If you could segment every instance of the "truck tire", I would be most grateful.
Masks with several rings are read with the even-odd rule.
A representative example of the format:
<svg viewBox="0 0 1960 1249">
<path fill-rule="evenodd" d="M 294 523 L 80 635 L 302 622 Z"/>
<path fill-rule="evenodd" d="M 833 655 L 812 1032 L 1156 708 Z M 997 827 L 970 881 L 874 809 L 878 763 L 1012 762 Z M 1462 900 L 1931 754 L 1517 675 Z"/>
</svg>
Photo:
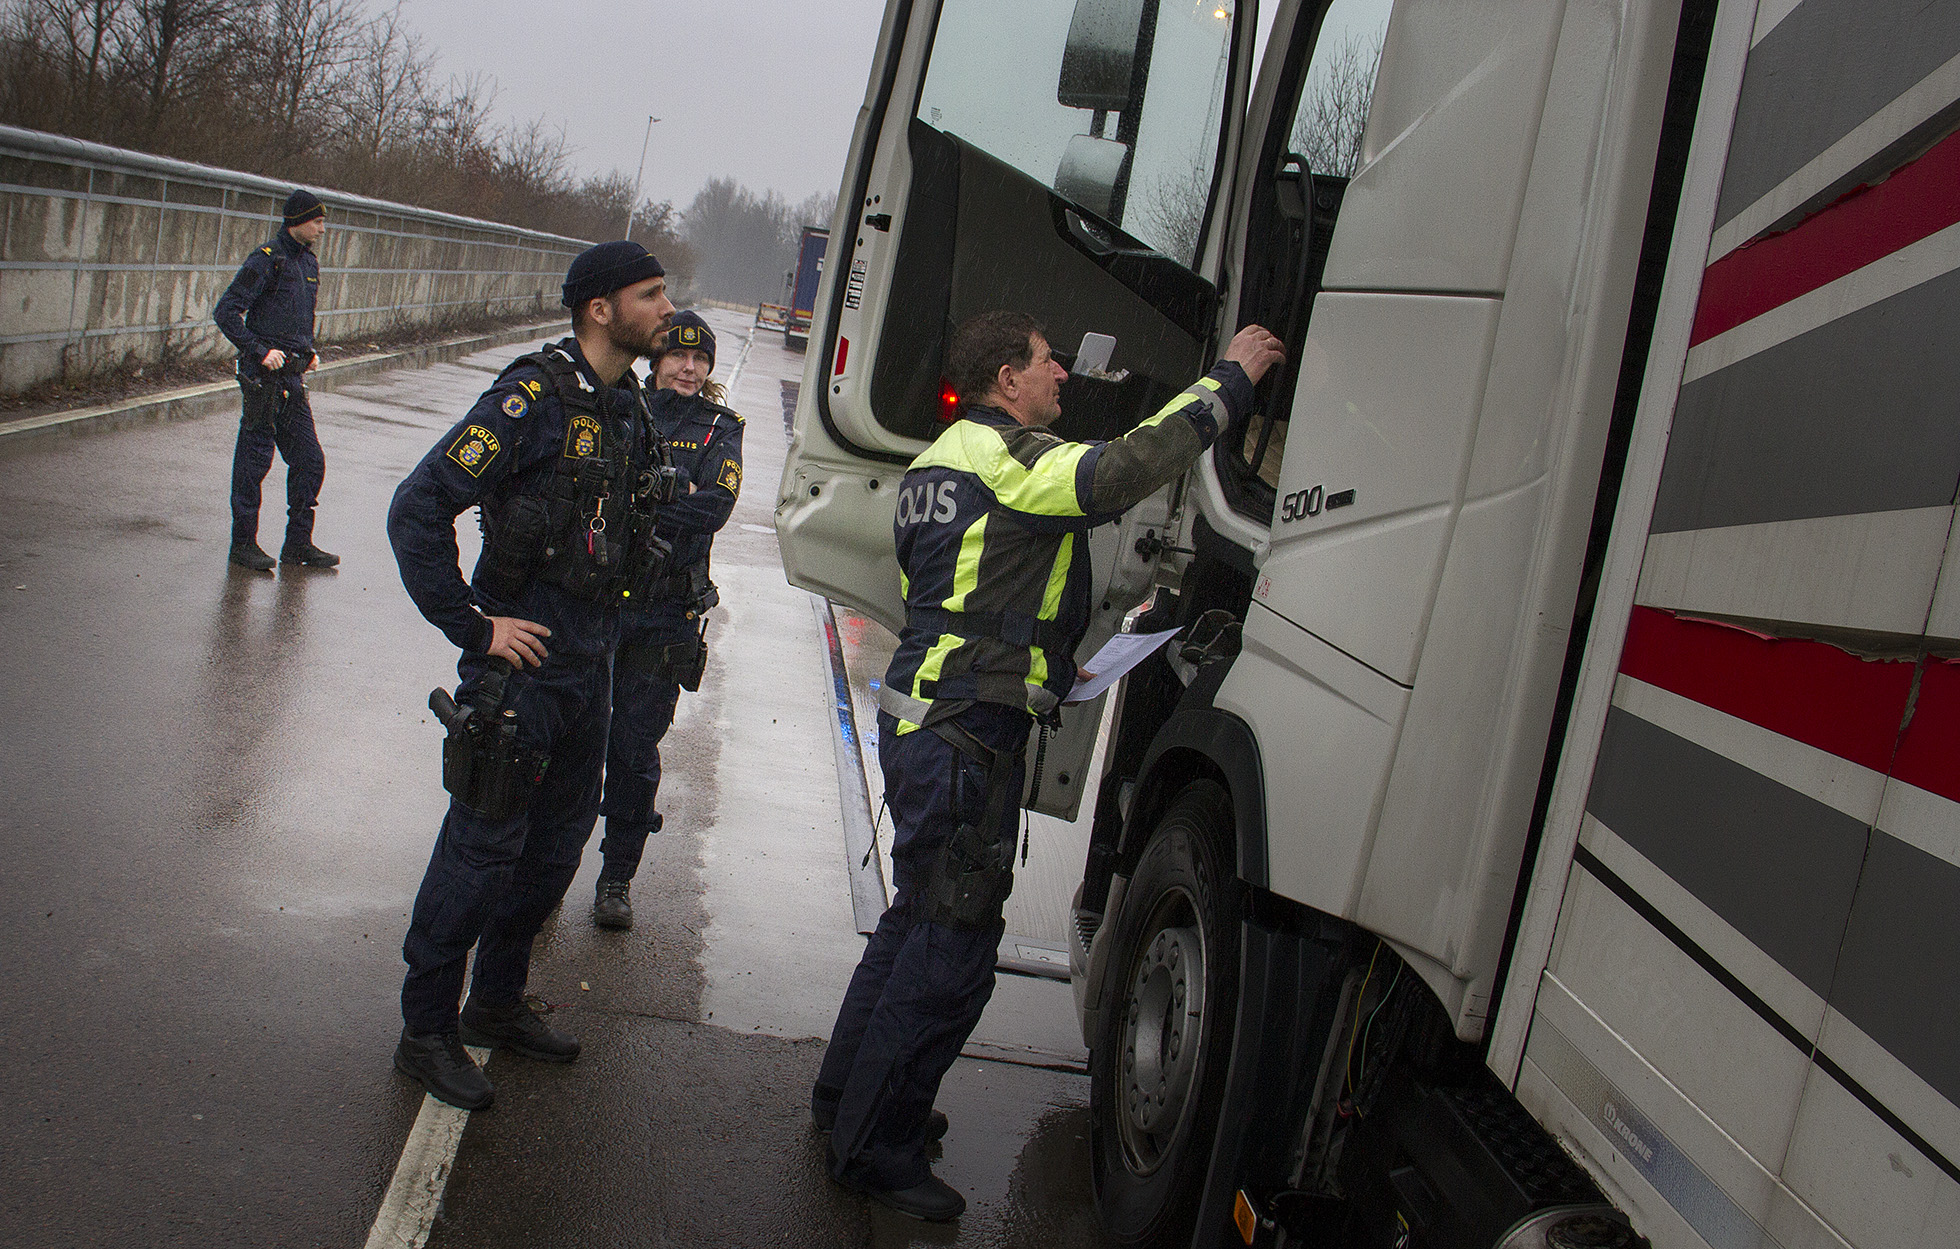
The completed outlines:
<svg viewBox="0 0 1960 1249">
<path fill-rule="evenodd" d="M 1091 1055 L 1091 1135 L 1093 1180 L 1104 1228 L 1119 1244 L 1164 1249 L 1188 1246 L 1215 1135 L 1234 1033 L 1238 986 L 1240 905 L 1231 855 L 1229 794 L 1211 780 L 1199 780 L 1179 792 L 1154 829 L 1123 897 L 1108 960 L 1110 1007 L 1104 1010 Z"/>
</svg>

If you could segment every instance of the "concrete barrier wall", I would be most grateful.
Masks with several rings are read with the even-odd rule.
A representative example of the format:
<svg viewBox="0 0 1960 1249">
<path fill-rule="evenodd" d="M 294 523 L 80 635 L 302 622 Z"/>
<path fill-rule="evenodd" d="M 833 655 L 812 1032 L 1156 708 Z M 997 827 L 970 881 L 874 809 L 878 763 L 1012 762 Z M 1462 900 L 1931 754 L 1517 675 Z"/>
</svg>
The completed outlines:
<svg viewBox="0 0 1960 1249">
<path fill-rule="evenodd" d="M 0 393 L 14 394 L 47 380 L 78 377 L 131 363 L 230 355 L 233 350 L 211 321 L 211 310 L 245 257 L 274 233 L 291 184 L 12 127 L 0 127 Z M 320 247 L 322 278 L 315 324 L 318 341 L 347 343 L 415 324 L 442 324 L 484 314 L 552 316 L 558 310 L 561 283 L 568 261 L 588 244 L 578 240 L 314 188 L 328 208 L 329 229 Z"/>
</svg>

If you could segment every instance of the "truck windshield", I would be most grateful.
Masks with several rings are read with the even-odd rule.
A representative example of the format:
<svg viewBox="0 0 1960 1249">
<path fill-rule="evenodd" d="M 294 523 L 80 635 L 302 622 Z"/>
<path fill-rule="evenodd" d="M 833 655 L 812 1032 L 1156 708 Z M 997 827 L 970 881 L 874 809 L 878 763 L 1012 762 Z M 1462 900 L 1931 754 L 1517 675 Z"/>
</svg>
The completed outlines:
<svg viewBox="0 0 1960 1249">
<path fill-rule="evenodd" d="M 945 0 L 917 110 L 919 120 L 994 156 L 1185 267 L 1193 267 L 1213 183 L 1237 0 L 1083 0 L 1073 7 L 1050 0 Z M 1103 46 L 1088 48 L 1098 67 L 1114 64 L 1120 71 L 1084 86 L 1084 25 L 1103 38 Z"/>
</svg>

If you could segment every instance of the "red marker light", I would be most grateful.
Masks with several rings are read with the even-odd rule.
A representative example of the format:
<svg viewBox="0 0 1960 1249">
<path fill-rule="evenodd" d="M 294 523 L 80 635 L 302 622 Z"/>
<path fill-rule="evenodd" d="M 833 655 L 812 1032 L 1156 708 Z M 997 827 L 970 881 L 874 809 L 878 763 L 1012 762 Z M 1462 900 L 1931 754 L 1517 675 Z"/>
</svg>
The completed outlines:
<svg viewBox="0 0 1960 1249">
<path fill-rule="evenodd" d="M 958 418 L 961 399 L 948 379 L 942 378 L 938 398 L 938 408 L 937 419 L 942 423 L 950 424 Z"/>
<path fill-rule="evenodd" d="M 848 339 L 840 335 L 838 342 L 838 347 L 833 370 L 833 377 L 842 375 L 845 370 L 849 346 Z"/>
</svg>

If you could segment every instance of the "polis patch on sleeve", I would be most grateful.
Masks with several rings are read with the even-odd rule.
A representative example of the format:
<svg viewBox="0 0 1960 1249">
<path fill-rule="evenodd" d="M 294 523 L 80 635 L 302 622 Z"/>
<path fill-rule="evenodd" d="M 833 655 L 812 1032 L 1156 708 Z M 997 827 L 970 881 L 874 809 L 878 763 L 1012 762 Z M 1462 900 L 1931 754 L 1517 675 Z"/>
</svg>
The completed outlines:
<svg viewBox="0 0 1960 1249">
<path fill-rule="evenodd" d="M 590 417 L 579 415 L 572 418 L 568 425 L 564 456 L 568 458 L 589 458 L 599 454 L 602 446 L 602 434 L 600 424 Z"/>
<path fill-rule="evenodd" d="M 724 459 L 716 483 L 734 494 L 739 494 L 742 473 L 740 464 L 733 460 Z"/>
<path fill-rule="evenodd" d="M 445 454 L 474 477 L 479 477 L 500 450 L 499 441 L 493 433 L 481 426 L 472 424 L 466 427 Z"/>
<path fill-rule="evenodd" d="M 517 419 L 524 417 L 528 409 L 527 401 L 521 394 L 511 394 L 504 399 L 501 405 L 501 410 L 508 418 Z"/>
</svg>

